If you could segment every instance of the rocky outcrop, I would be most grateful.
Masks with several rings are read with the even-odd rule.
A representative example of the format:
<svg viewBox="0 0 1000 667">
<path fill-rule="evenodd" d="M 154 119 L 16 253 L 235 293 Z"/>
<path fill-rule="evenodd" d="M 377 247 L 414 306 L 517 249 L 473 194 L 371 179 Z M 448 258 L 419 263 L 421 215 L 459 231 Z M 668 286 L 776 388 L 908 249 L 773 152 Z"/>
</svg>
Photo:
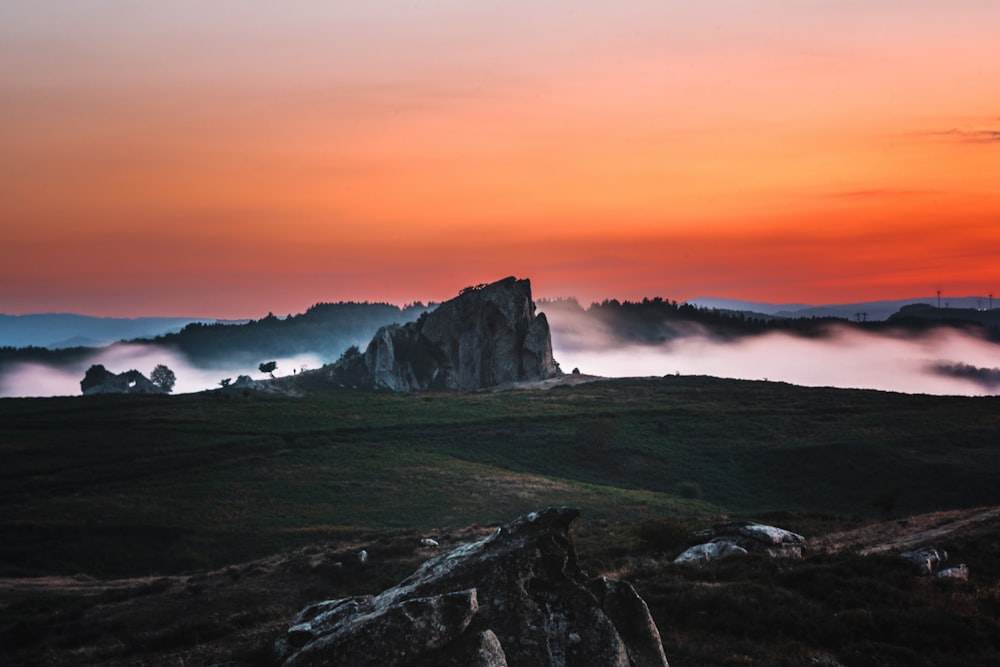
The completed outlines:
<svg viewBox="0 0 1000 667">
<path fill-rule="evenodd" d="M 410 577 L 379 595 L 321 602 L 303 609 L 275 647 L 282 665 L 298 667 L 325 665 L 407 667 L 667 667 L 658 631 L 645 603 L 628 583 L 602 578 L 588 580 L 579 569 L 568 528 L 579 512 L 569 508 L 552 508 L 529 514 L 497 530 L 488 537 L 428 560 Z"/>
<path fill-rule="evenodd" d="M 118 374 L 109 371 L 102 365 L 98 364 L 92 366 L 86 371 L 84 379 L 80 382 L 83 395 L 112 394 L 167 394 L 166 390 L 152 382 L 137 370 L 131 370 Z"/>
<path fill-rule="evenodd" d="M 376 388 L 402 392 L 431 389 L 470 391 L 511 383 L 546 379 L 561 374 L 553 358 L 549 325 L 543 313 L 536 314 L 529 280 L 510 277 L 491 284 L 466 288 L 455 298 L 441 304 L 436 309 L 405 325 L 392 325 L 380 328 L 363 354 L 370 384 Z"/>
<path fill-rule="evenodd" d="M 726 522 L 714 526 L 698 535 L 707 541 L 687 549 L 675 559 L 675 563 L 701 564 L 709 561 L 736 555 L 745 555 L 749 553 L 757 553 L 776 558 L 801 558 L 806 545 L 806 540 L 803 536 L 777 527 L 749 522 Z"/>
<path fill-rule="evenodd" d="M 234 383 L 230 386 L 235 389 L 263 390 L 267 386 L 254 380 L 249 375 L 239 375 Z"/>
</svg>

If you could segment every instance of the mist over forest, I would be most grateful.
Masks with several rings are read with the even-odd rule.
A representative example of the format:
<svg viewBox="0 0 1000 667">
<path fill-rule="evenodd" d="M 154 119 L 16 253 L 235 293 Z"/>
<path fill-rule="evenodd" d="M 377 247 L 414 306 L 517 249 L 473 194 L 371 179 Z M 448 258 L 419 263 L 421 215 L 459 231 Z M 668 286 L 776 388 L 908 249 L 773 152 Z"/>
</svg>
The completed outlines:
<svg viewBox="0 0 1000 667">
<path fill-rule="evenodd" d="M 658 298 L 630 301 L 607 300 L 585 307 L 571 298 L 538 301 L 538 308 L 550 322 L 554 355 L 564 371 L 609 377 L 695 375 L 784 382 L 806 386 L 826 386 L 947 395 L 991 395 L 1000 388 L 1000 329 L 996 315 L 1000 311 L 909 305 L 886 320 L 849 319 L 842 317 L 783 317 L 765 313 L 712 308 Z M 200 321 L 155 337 L 123 341 L 104 347 L 75 347 L 52 350 L 8 345 L 0 350 L 0 397 L 72 395 L 80 394 L 80 381 L 88 367 L 97 363 L 116 373 L 134 369 L 146 374 L 159 363 L 169 366 L 177 376 L 174 392 L 185 393 L 217 388 L 223 380 L 245 375 L 263 379 L 258 367 L 262 361 L 277 361 L 276 376 L 289 375 L 336 361 L 345 350 L 354 345 L 363 350 L 379 326 L 410 321 L 434 306 L 418 303 L 400 307 L 384 303 L 319 303 L 301 314 L 279 318 L 269 313 L 265 318 L 237 324 Z"/>
</svg>

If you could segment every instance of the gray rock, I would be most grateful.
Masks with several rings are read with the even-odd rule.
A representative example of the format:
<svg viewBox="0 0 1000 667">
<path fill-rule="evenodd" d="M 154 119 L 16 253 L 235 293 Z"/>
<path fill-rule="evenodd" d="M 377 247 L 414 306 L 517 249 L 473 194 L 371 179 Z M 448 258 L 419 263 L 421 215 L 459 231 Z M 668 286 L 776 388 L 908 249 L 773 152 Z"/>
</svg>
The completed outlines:
<svg viewBox="0 0 1000 667">
<path fill-rule="evenodd" d="M 294 626 L 288 630 L 287 645 L 295 648 L 283 664 L 293 667 L 318 667 L 331 664 L 392 667 L 410 664 L 416 659 L 452 641 L 465 630 L 478 608 L 475 588 L 447 594 L 413 598 L 390 604 L 375 597 L 355 604 L 338 607 L 312 621 Z"/>
<path fill-rule="evenodd" d="M 674 562 L 680 564 L 703 564 L 713 560 L 717 560 L 731 556 L 746 555 L 749 551 L 728 539 L 720 539 L 718 540 L 693 546 L 683 552 L 675 558 Z"/>
<path fill-rule="evenodd" d="M 644 602 L 627 583 L 605 579 L 588 580 L 579 569 L 568 528 L 579 512 L 569 508 L 553 508 L 529 514 L 497 530 L 487 537 L 426 561 L 413 575 L 377 596 L 324 602 L 302 610 L 276 648 L 283 665 L 390 665 L 418 667 L 667 667 L 658 631 Z"/>
<path fill-rule="evenodd" d="M 943 563 L 947 561 L 948 555 L 945 550 L 934 547 L 925 547 L 915 550 L 901 553 L 900 556 L 911 563 L 921 575 L 931 575 L 935 573 Z"/>
<path fill-rule="evenodd" d="M 686 550 L 675 559 L 675 563 L 701 564 L 712 560 L 750 553 L 758 553 L 774 558 L 801 558 L 807 544 L 806 537 L 777 527 L 749 522 L 727 522 L 718 524 L 699 535 L 707 541 Z"/>
<path fill-rule="evenodd" d="M 590 588 L 597 596 L 603 611 L 618 631 L 624 643 L 632 667 L 659 667 L 667 663 L 658 629 L 653 621 L 647 605 L 628 582 L 601 577 L 591 582 Z"/>
<path fill-rule="evenodd" d="M 509 667 L 499 640 L 492 630 L 487 629 L 479 634 L 475 645 L 467 663 L 471 667 Z"/>
<path fill-rule="evenodd" d="M 546 379 L 561 374 L 552 354 L 550 331 L 544 312 L 536 315 L 529 281 L 510 277 L 491 284 L 467 288 L 457 297 L 441 304 L 415 322 L 386 326 L 379 329 L 365 351 L 364 360 L 369 382 L 374 388 L 402 392 L 433 389 L 469 391 L 511 383 Z"/>
<path fill-rule="evenodd" d="M 966 564 L 962 563 L 954 567 L 941 570 L 937 574 L 938 577 L 947 578 L 952 578 L 957 580 L 966 581 L 969 579 L 970 573 Z"/>
</svg>

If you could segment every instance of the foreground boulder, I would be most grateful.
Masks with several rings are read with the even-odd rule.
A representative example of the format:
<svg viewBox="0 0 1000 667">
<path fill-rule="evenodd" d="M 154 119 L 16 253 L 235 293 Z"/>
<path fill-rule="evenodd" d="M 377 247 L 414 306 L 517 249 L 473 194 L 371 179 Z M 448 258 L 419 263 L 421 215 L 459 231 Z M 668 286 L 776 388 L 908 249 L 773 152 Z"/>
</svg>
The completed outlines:
<svg viewBox="0 0 1000 667">
<path fill-rule="evenodd" d="M 510 277 L 494 283 L 466 288 L 455 298 L 440 304 L 436 309 L 405 325 L 389 325 L 378 330 L 364 353 L 364 366 L 367 373 L 367 382 L 376 388 L 402 392 L 431 389 L 470 391 L 516 382 L 541 380 L 561 374 L 552 354 L 550 330 L 544 312 L 536 315 L 529 280 Z"/>
<path fill-rule="evenodd" d="M 580 511 L 569 508 L 552 508 L 522 517 L 485 538 L 428 560 L 408 579 L 378 595 L 322 602 L 303 609 L 275 647 L 281 664 L 290 667 L 319 666 L 454 667 L 667 667 L 658 631 L 645 603 L 628 583 L 601 578 L 587 580 L 579 569 L 568 528 Z"/>
<path fill-rule="evenodd" d="M 776 558 L 801 558 L 806 545 L 806 540 L 803 536 L 777 527 L 749 522 L 727 522 L 716 525 L 698 535 L 707 541 L 686 550 L 675 559 L 675 563 L 699 564 L 731 556 L 757 553 Z"/>
</svg>

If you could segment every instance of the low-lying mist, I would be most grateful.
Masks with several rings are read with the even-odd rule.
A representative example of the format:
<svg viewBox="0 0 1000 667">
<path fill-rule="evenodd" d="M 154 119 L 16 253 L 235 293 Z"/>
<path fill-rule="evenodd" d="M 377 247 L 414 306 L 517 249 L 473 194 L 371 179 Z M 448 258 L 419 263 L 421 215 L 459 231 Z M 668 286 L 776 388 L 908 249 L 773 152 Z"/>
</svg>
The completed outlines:
<svg viewBox="0 0 1000 667">
<path fill-rule="evenodd" d="M 577 367 L 582 373 L 610 377 L 683 375 L 707 375 L 726 378 L 779 381 L 806 386 L 828 386 L 945 395 L 991 395 L 1000 392 L 1000 346 L 955 329 L 942 328 L 919 334 L 903 331 L 876 334 L 845 326 L 832 326 L 819 335 L 803 336 L 782 332 L 722 339 L 695 323 L 674 323 L 675 336 L 657 344 L 637 343 L 592 319 L 553 312 L 549 317 L 555 358 L 566 373 Z M 182 355 L 167 348 L 152 345 L 116 344 L 77 362 L 59 367 L 36 363 L 10 363 L 0 371 L 0 397 L 81 395 L 80 382 L 91 364 L 101 364 L 115 374 L 135 369 L 147 376 L 157 364 L 165 364 L 176 373 L 175 394 L 217 388 L 221 379 L 248 375 L 258 380 L 265 377 L 254 364 L 206 368 L 193 365 Z M 316 354 L 277 358 L 276 377 L 322 366 L 323 360 Z"/>
<path fill-rule="evenodd" d="M 267 378 L 255 367 L 241 366 L 204 368 L 192 365 L 184 356 L 169 349 L 152 345 L 117 344 L 104 349 L 83 361 L 59 367 L 36 363 L 11 363 L 0 375 L 0 397 L 64 396 L 82 394 L 80 384 L 89 366 L 102 363 L 108 371 L 118 374 L 133 369 L 148 377 L 155 365 L 164 364 L 174 371 L 177 380 L 172 393 L 186 393 L 218 388 L 220 380 L 228 378 L 234 381 L 240 375 L 248 375 L 256 379 Z M 293 357 L 270 359 L 260 361 L 277 361 L 276 378 L 306 369 L 320 367 L 324 362 L 316 355 L 298 355 Z"/>
<path fill-rule="evenodd" d="M 657 344 L 642 344 L 623 340 L 609 331 L 594 330 L 591 322 L 551 321 L 554 355 L 565 372 L 577 368 L 583 373 L 610 377 L 659 376 L 671 374 L 702 375 L 741 379 L 780 381 L 805 386 L 824 386 L 945 395 L 993 395 L 1000 387 L 1000 346 L 960 331 L 942 328 L 917 336 L 911 333 L 874 334 L 843 326 L 828 327 L 822 336 L 806 337 L 780 332 L 723 340 L 693 326 L 683 335 Z"/>
</svg>

